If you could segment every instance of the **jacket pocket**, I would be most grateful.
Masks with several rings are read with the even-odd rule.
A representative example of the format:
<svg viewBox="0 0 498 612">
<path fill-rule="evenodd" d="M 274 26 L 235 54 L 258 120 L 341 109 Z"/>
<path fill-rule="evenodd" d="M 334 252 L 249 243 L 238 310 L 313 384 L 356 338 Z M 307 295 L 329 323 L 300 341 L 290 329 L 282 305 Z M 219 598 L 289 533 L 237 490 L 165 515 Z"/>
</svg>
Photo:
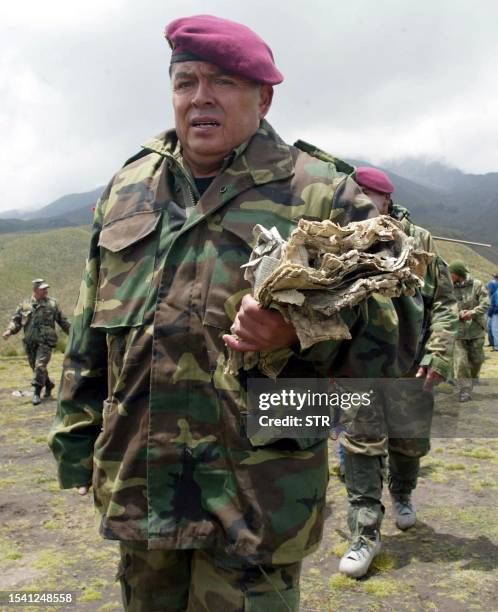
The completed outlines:
<svg viewBox="0 0 498 612">
<path fill-rule="evenodd" d="M 139 326 L 143 321 L 148 299 L 153 285 L 152 281 L 159 233 L 157 229 L 161 218 L 161 210 L 153 210 L 134 214 L 114 220 L 103 227 L 98 243 L 101 250 L 101 263 L 94 311 L 91 327 L 106 329 Z"/>
<path fill-rule="evenodd" d="M 229 211 L 220 222 L 221 230 L 213 240 L 217 246 L 215 255 L 211 261 L 211 265 L 206 267 L 203 283 L 204 303 L 203 324 L 228 331 L 234 319 L 244 295 L 251 292 L 250 283 L 244 279 L 244 273 L 239 267 L 248 261 L 252 250 L 253 238 L 253 227 L 257 222 L 251 214 L 250 221 L 241 219 L 237 215 L 241 211 Z"/>
<path fill-rule="evenodd" d="M 328 437 L 327 435 L 290 438 L 276 436 L 272 431 L 270 427 L 261 427 L 259 431 L 252 431 L 251 435 L 249 434 L 247 421 L 250 416 L 246 410 L 241 413 L 241 426 L 240 435 L 248 439 L 251 446 L 255 449 L 265 448 L 266 449 L 284 452 L 288 451 L 292 452 L 309 450 L 326 441 Z"/>
<path fill-rule="evenodd" d="M 25 327 L 33 313 L 33 309 L 23 309 L 21 312 L 21 323 L 22 327 Z"/>
<path fill-rule="evenodd" d="M 102 424 L 100 433 L 95 441 L 94 448 L 94 453 L 100 456 L 101 453 L 109 437 L 109 435 L 113 428 L 117 415 L 117 402 L 111 398 L 103 401 L 102 418 Z"/>
</svg>

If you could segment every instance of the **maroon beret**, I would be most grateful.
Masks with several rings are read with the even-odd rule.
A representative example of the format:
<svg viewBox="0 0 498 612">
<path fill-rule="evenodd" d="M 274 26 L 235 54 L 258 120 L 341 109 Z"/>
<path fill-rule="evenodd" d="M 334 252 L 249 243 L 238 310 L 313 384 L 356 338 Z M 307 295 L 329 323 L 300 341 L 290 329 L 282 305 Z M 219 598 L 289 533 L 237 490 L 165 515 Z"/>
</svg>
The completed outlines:
<svg viewBox="0 0 498 612">
<path fill-rule="evenodd" d="M 283 76 L 275 65 L 272 51 L 260 37 L 246 26 L 232 21 L 209 15 L 197 15 L 177 19 L 171 22 L 165 29 L 165 35 L 173 51 L 172 62 L 196 59 L 210 62 L 226 70 L 231 73 L 240 75 L 260 83 L 275 85 L 283 81 Z"/>
<path fill-rule="evenodd" d="M 380 170 L 372 167 L 358 167 L 356 171 L 356 182 L 361 186 L 371 189 L 380 193 L 391 194 L 394 192 L 394 186 L 387 175 Z"/>
</svg>

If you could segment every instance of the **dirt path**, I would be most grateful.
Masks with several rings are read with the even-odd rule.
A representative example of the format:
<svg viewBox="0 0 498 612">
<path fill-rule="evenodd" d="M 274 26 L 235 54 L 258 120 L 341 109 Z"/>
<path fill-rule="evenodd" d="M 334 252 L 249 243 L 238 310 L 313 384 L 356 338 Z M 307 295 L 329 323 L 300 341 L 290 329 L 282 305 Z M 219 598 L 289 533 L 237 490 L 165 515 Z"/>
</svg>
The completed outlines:
<svg viewBox="0 0 498 612">
<path fill-rule="evenodd" d="M 415 496 L 419 519 L 415 528 L 403 534 L 395 528 L 388 502 L 383 532 L 383 550 L 367 578 L 358 581 L 346 578 L 337 573 L 338 562 L 347 545 L 345 489 L 333 473 L 337 466 L 335 445 L 331 445 L 331 480 L 328 492 L 329 515 L 322 545 L 304 564 L 302 586 L 302 610 L 313 612 L 340 610 L 451 610 L 497 610 L 498 588 L 498 438 L 488 439 L 434 439 L 432 453 L 423 460 L 422 477 Z M 66 609 L 103 612 L 121 609 L 119 588 L 114 580 L 117 553 L 115 544 L 99 539 L 91 497 L 81 498 L 73 491 L 60 491 L 55 478 L 55 465 L 46 445 L 46 436 L 55 408 L 55 402 L 47 401 L 35 408 L 28 397 L 13 397 L 14 390 L 29 391 L 30 372 L 22 357 L 0 360 L 0 590 L 71 591 L 77 598 L 77 605 Z M 498 354 L 488 355 L 483 375 L 498 378 Z M 473 401 L 458 408 L 470 416 L 478 409 Z M 55 355 L 50 367 L 52 373 L 60 368 L 62 355 Z M 450 386 L 443 391 L 447 402 L 453 404 Z M 489 387 L 482 385 L 478 394 L 491 397 Z M 34 606 L 20 608 L 24 610 L 48 609 Z"/>
</svg>

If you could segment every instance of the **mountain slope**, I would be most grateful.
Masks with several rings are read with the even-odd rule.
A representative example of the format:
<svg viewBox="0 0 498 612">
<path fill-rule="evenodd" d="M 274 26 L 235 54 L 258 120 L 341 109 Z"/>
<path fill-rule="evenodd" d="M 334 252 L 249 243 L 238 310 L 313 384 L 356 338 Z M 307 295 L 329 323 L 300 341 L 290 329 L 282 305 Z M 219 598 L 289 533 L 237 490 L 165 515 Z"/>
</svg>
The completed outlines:
<svg viewBox="0 0 498 612">
<path fill-rule="evenodd" d="M 31 211 L 22 218 L 27 219 L 34 219 L 52 217 L 60 217 L 65 215 L 69 218 L 74 211 L 82 209 L 86 207 L 90 210 L 94 207 L 104 188 L 102 185 L 93 190 L 87 192 L 64 195 L 51 203 L 35 211 Z"/>
</svg>

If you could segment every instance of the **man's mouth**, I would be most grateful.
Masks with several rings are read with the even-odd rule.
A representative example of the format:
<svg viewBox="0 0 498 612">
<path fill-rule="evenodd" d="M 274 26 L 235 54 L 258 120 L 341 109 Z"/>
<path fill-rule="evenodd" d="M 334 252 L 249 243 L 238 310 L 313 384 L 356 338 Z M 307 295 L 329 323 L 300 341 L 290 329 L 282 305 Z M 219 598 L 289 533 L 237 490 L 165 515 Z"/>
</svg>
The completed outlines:
<svg viewBox="0 0 498 612">
<path fill-rule="evenodd" d="M 220 127 L 220 123 L 217 120 L 208 118 L 199 118 L 201 119 L 196 119 L 192 120 L 191 125 L 196 128 L 203 129 L 210 129 Z"/>
</svg>

